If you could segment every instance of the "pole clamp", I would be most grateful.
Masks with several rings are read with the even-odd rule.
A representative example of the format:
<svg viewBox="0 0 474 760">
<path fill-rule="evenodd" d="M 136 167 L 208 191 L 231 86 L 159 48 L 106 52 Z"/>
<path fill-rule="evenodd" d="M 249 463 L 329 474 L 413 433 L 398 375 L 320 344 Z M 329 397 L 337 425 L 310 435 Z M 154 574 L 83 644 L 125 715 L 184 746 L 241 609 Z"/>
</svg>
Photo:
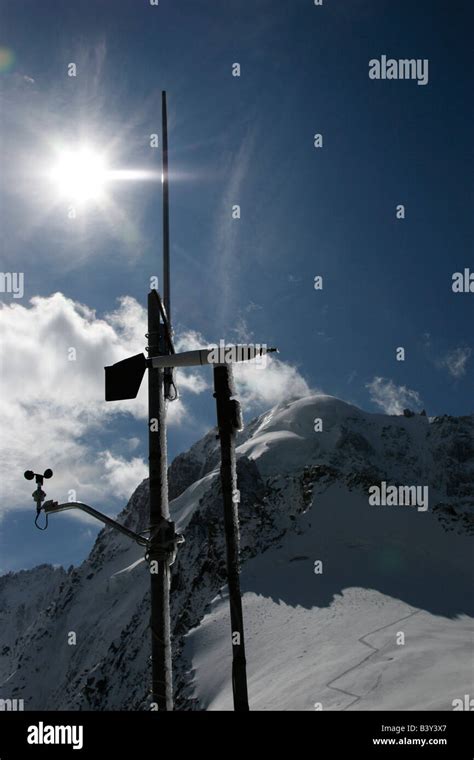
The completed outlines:
<svg viewBox="0 0 474 760">
<path fill-rule="evenodd" d="M 170 566 L 174 563 L 179 545 L 185 542 L 184 536 L 175 532 L 175 524 L 174 522 L 163 519 L 159 524 L 151 527 L 145 558 L 148 562 L 155 561 L 165 561 Z"/>
</svg>

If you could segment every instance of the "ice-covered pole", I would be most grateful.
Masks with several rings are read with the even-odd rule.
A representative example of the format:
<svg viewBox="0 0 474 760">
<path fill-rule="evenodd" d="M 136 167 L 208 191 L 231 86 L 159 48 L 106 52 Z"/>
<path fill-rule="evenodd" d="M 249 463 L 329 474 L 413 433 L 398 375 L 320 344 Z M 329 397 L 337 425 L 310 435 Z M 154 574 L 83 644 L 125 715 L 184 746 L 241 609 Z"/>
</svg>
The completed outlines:
<svg viewBox="0 0 474 760">
<path fill-rule="evenodd" d="M 149 500 L 150 534 L 148 558 L 150 563 L 151 595 L 151 613 L 150 617 L 152 674 L 152 699 L 160 711 L 173 711 L 171 633 L 170 626 L 170 567 L 174 545 L 174 525 L 170 521 L 168 498 L 166 408 L 164 369 L 149 365 L 148 377 L 149 425 Z M 170 292 L 169 261 L 168 180 L 167 127 L 166 93 L 162 92 L 163 183 L 163 255 L 164 303 L 169 321 Z M 148 295 L 148 356 L 159 356 L 169 353 L 159 302 L 156 292 L 151 291 Z"/>
<path fill-rule="evenodd" d="M 227 365 L 215 365 L 214 370 L 214 395 L 216 399 L 218 427 L 221 451 L 221 466 L 220 470 L 222 487 L 224 514 L 224 525 L 226 545 L 227 569 L 230 609 L 232 650 L 232 685 L 235 711 L 249 711 L 247 683 L 243 617 L 240 584 L 239 549 L 239 530 L 238 511 L 239 493 L 237 489 L 235 443 L 235 432 L 242 428 L 241 415 L 239 402 L 232 398 L 234 392 L 231 367 Z"/>
</svg>

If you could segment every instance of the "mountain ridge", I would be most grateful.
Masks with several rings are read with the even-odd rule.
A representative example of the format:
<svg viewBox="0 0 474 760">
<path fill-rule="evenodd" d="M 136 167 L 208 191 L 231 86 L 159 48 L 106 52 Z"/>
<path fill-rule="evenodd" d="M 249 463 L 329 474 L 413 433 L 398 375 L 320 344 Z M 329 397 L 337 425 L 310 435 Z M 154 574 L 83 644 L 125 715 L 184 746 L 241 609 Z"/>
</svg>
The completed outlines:
<svg viewBox="0 0 474 760">
<path fill-rule="evenodd" d="M 428 623 L 456 641 L 463 658 L 469 655 L 468 618 L 473 616 L 468 540 L 474 524 L 474 415 L 460 417 L 392 416 L 368 413 L 335 398 L 319 394 L 279 404 L 251 421 L 237 439 L 244 605 L 249 661 L 249 690 L 261 695 L 253 701 L 253 709 L 314 709 L 306 682 L 326 671 L 310 644 L 289 657 L 293 669 L 281 663 L 282 678 L 294 688 L 286 696 L 265 686 L 280 660 L 264 642 L 274 640 L 285 608 L 285 627 L 295 635 L 287 641 L 291 653 L 299 640 L 305 643 L 310 620 L 323 651 L 332 645 L 318 639 L 320 627 L 336 640 L 340 632 L 331 629 L 333 615 L 349 616 L 350 604 L 358 607 L 356 631 L 337 654 L 346 678 L 368 679 L 357 662 L 361 649 L 367 650 L 364 616 L 373 621 L 373 630 L 390 630 L 390 615 L 412 621 L 414 640 Z M 45 570 L 45 566 L 0 577 L 0 698 L 23 698 L 27 709 L 147 709 L 148 653 L 149 649 L 147 569 L 140 548 L 107 527 L 100 532 L 88 558 L 77 568 Z M 228 629 L 218 443 L 214 429 L 171 463 L 169 470 L 172 519 L 187 538 L 172 569 L 171 589 L 176 709 L 230 709 L 230 641 Z M 368 507 L 367 488 L 383 480 L 392 483 L 430 485 L 430 506 L 427 514 L 402 506 Z M 364 696 L 338 682 L 342 675 L 328 671 L 326 682 L 317 686 L 328 709 L 367 709 L 373 685 Z M 147 528 L 147 480 L 140 484 L 117 519 L 138 532 Z M 434 649 L 423 650 L 418 641 L 418 663 L 431 659 Z M 434 701 L 430 709 L 450 709 L 448 697 Z M 459 689 L 467 688 L 457 666 L 452 666 Z M 319 579 L 314 573 L 314 561 L 322 560 L 325 570 Z M 227 662 L 215 683 L 216 661 Z M 448 664 L 438 679 L 450 682 Z M 409 708 L 421 706 L 418 691 Z M 391 705 L 389 696 L 383 693 L 379 703 Z M 322 432 L 315 432 L 315 419 L 322 420 Z M 423 677 L 428 684 L 431 677 L 423 663 Z M 374 657 L 368 658 L 365 668 L 374 668 Z M 71 633 L 76 634 L 76 644 L 67 644 Z M 257 651 L 264 667 L 251 658 Z M 300 658 L 305 662 L 304 673 L 299 670 Z M 344 691 L 354 695 L 341 701 Z M 432 580 L 419 571 L 424 567 Z"/>
</svg>

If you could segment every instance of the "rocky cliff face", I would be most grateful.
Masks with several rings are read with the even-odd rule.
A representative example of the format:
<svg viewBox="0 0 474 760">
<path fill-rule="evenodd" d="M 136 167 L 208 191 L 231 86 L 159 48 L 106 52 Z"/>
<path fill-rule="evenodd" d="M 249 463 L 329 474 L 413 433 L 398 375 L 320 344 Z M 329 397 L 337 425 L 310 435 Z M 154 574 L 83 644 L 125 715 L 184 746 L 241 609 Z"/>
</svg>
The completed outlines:
<svg viewBox="0 0 474 760">
<path fill-rule="evenodd" d="M 294 610 L 295 642 L 301 632 L 300 610 L 312 615 L 335 604 L 339 595 L 355 587 L 365 600 L 368 589 L 440 619 L 465 618 L 473 612 L 468 590 L 471 580 L 469 536 L 474 527 L 474 415 L 460 418 L 394 417 L 367 413 L 334 398 L 319 395 L 280 405 L 251 422 L 238 438 L 238 486 L 241 494 L 240 515 L 244 591 L 249 597 L 248 623 L 251 633 L 262 610 L 254 602 L 257 594 L 264 610 L 268 599 L 282 599 Z M 79 568 L 54 569 L 48 565 L 0 577 L 0 698 L 24 698 L 26 709 L 147 710 L 149 695 L 148 573 L 142 549 L 107 527 L 99 535 L 87 560 Z M 219 642 L 199 643 L 226 588 L 221 495 L 218 473 L 219 449 L 214 430 L 170 465 L 171 513 L 186 540 L 172 569 L 171 593 L 176 705 L 179 709 L 226 709 L 231 705 L 219 696 L 230 692 L 229 683 L 209 683 L 209 673 L 218 666 Z M 398 485 L 428 485 L 430 510 L 424 514 L 411 507 L 368 507 L 367 488 L 382 481 Z M 271 639 L 274 611 L 268 611 L 268 631 L 260 620 L 254 642 L 260 663 L 250 675 L 255 687 L 270 671 L 279 662 L 273 647 L 263 644 Z M 138 532 L 147 529 L 147 483 L 142 481 L 118 519 Z M 306 681 L 296 666 L 284 676 L 295 684 L 273 709 L 290 709 L 310 702 L 314 694 L 298 697 L 298 685 Z M 269 578 L 277 578 L 287 562 L 287 575 L 299 566 L 298 590 L 271 584 Z M 327 560 L 326 586 L 315 589 L 314 561 L 323 554 Z M 317 668 L 311 648 L 299 657 L 306 673 Z M 270 709 L 272 700 L 262 684 L 262 709 Z M 412 577 L 421 561 L 426 575 L 424 583 Z M 346 709 L 349 704 L 329 700 L 329 708 Z M 380 564 L 381 551 L 393 566 L 390 571 Z M 450 709 L 447 696 L 436 703 L 439 709 Z M 285 628 L 291 635 L 293 616 L 289 615 Z M 228 630 L 222 634 L 226 649 L 230 649 Z M 354 640 L 354 658 L 361 645 L 358 635 Z M 315 419 L 322 420 L 322 432 L 315 432 Z M 364 620 L 364 605 L 359 603 L 357 614 Z M 202 664 L 203 646 L 210 661 Z M 466 687 L 457 680 L 452 689 Z"/>
</svg>

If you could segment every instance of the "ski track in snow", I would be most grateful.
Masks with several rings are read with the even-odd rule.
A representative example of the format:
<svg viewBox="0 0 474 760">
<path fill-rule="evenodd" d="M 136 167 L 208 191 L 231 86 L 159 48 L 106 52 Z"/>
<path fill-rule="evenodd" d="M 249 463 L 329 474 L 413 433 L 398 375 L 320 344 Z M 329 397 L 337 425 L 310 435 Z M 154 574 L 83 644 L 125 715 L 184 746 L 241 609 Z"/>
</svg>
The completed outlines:
<svg viewBox="0 0 474 760">
<path fill-rule="evenodd" d="M 365 697 L 361 695 L 357 695 L 340 688 L 330 685 L 349 673 L 355 670 L 372 658 L 376 653 L 380 652 L 380 648 L 375 647 L 364 640 L 369 636 L 379 632 L 396 624 L 404 620 L 406 620 L 420 613 L 422 610 L 415 610 L 409 614 L 387 624 L 368 632 L 358 639 L 357 641 L 373 650 L 357 664 L 347 669 L 326 683 L 326 687 L 337 691 L 347 696 L 353 697 L 355 699 L 341 710 L 345 711 Z"/>
</svg>

